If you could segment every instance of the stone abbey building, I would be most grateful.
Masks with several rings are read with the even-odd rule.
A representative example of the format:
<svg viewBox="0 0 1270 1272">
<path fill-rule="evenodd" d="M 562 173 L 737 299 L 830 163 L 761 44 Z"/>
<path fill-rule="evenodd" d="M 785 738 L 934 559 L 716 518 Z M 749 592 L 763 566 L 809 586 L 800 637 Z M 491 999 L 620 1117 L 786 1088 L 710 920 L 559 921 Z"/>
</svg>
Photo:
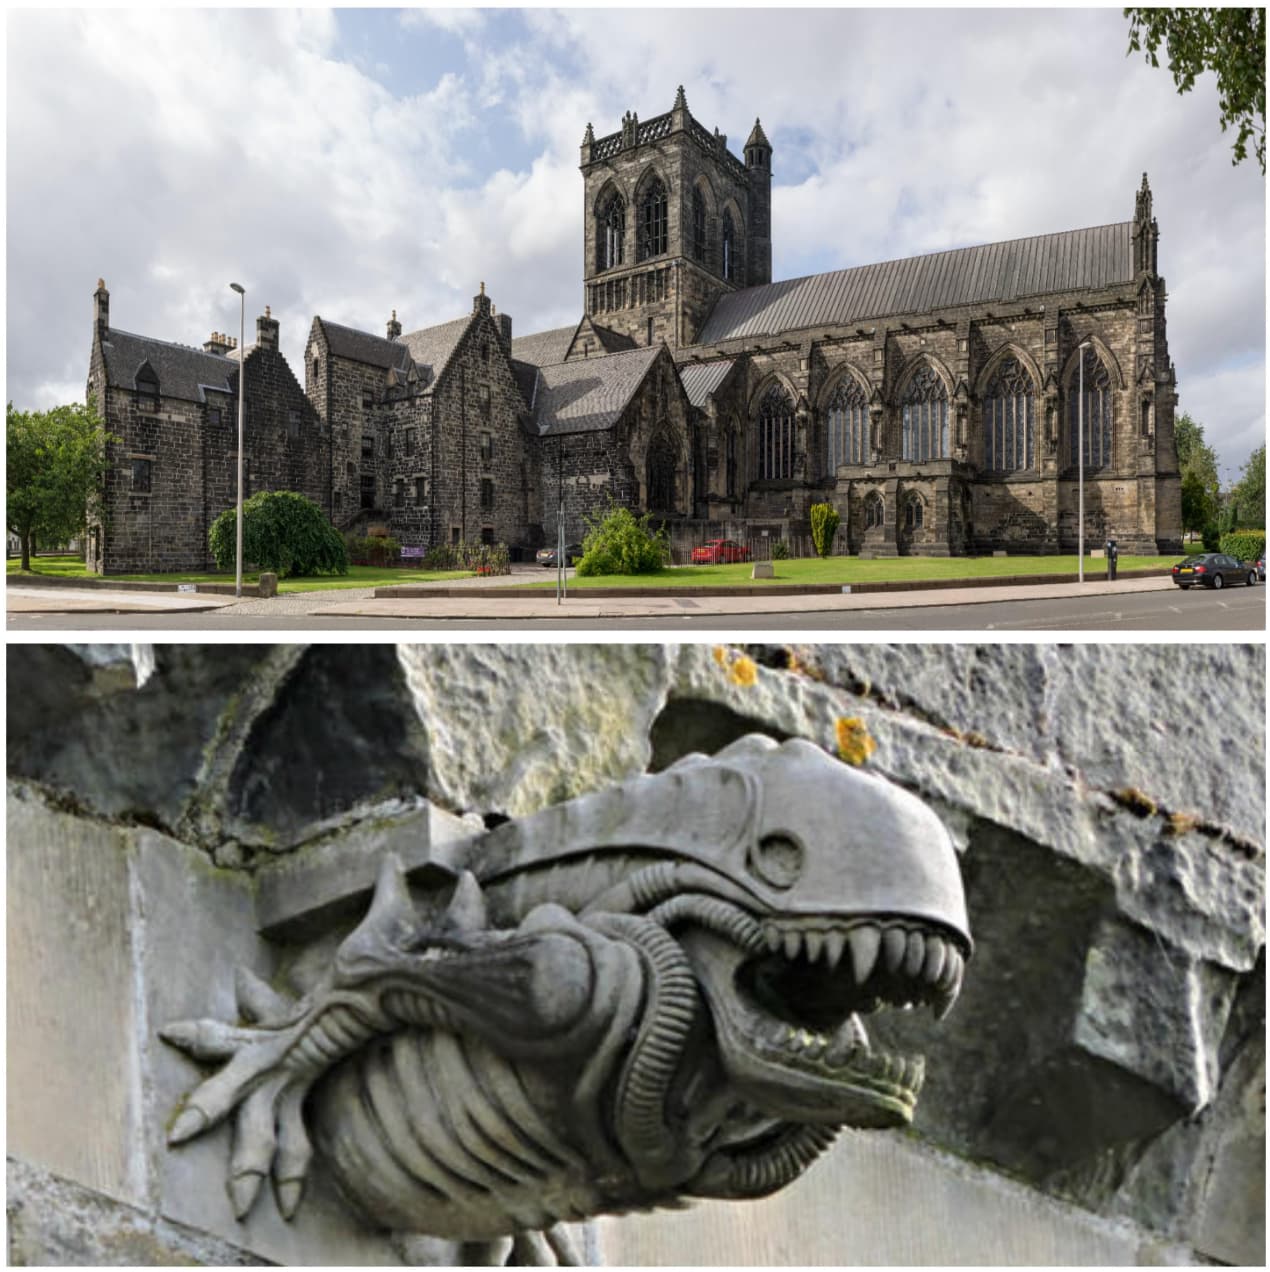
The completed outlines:
<svg viewBox="0 0 1270 1272">
<path fill-rule="evenodd" d="M 344 531 L 382 524 L 406 546 L 485 540 L 527 549 L 554 539 L 561 506 L 570 539 L 581 537 L 581 517 L 613 500 L 664 517 L 681 546 L 711 535 L 787 537 L 805 532 L 811 504 L 830 501 L 842 512 L 837 551 L 871 555 L 1073 551 L 1077 542 L 1078 435 L 1083 395 L 1086 542 L 1115 537 L 1127 553 L 1181 548 L 1180 485 L 1173 435 L 1176 377 L 1167 349 L 1164 281 L 1157 271 L 1158 230 L 1145 174 L 1129 221 L 772 282 L 771 145 L 757 120 L 739 156 L 690 114 L 681 88 L 670 111 L 644 122 L 628 112 L 620 131 L 597 139 L 588 124 L 581 151 L 585 216 L 583 314 L 577 325 L 518 337 L 481 286 L 468 315 L 405 334 L 395 312 L 381 336 L 315 316 L 304 353 L 303 386 L 278 349 L 278 324 L 265 309 L 250 349 L 216 333 L 200 350 L 111 328 L 105 283 L 97 287 L 89 388 L 115 436 L 101 524 L 89 529 L 90 567 L 105 571 L 199 567 L 207 562 L 207 527 L 234 500 L 237 394 L 245 379 L 247 490 L 292 489 L 310 495 Z"/>
</svg>

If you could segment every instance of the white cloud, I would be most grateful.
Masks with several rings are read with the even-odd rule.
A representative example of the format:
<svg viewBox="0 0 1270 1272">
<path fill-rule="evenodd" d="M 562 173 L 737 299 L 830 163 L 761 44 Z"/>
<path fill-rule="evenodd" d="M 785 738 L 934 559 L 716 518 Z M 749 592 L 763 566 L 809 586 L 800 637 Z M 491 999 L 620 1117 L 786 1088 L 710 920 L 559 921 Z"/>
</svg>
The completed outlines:
<svg viewBox="0 0 1270 1272">
<path fill-rule="evenodd" d="M 676 10 L 673 23 L 637 10 L 405 10 L 396 31 L 406 45 L 439 29 L 460 38 L 428 45 L 450 60 L 397 95 L 358 67 L 400 61 L 401 49 L 360 41 L 355 59 L 340 42 L 348 14 L 309 10 L 12 11 L 8 22 L 9 393 L 19 402 L 45 401 L 85 376 L 92 286 L 104 273 L 119 326 L 194 343 L 238 320 L 229 278 L 246 282 L 254 311 L 271 303 L 294 368 L 314 312 L 379 331 L 395 305 L 408 329 L 465 313 L 481 279 L 521 333 L 576 320 L 580 311 L 582 207 L 577 148 L 588 119 L 600 135 L 616 130 L 626 108 L 647 118 L 669 109 L 679 82 L 700 122 L 728 133 L 735 152 L 758 114 L 774 144 L 774 260 L 776 277 L 1130 218 L 1141 171 L 1149 170 L 1161 229 L 1160 266 L 1170 288 L 1169 334 L 1183 399 L 1235 467 L 1264 423 L 1265 183 L 1252 163 L 1232 169 L 1211 75 L 1179 97 L 1167 72 L 1125 57 L 1126 25 L 1118 10 Z"/>
</svg>

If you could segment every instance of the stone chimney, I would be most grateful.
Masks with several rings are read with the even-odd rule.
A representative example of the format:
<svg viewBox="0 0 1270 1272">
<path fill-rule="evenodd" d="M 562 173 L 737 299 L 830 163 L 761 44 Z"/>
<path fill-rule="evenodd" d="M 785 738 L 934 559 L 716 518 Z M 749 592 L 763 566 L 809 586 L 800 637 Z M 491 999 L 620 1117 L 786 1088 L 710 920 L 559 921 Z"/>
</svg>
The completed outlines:
<svg viewBox="0 0 1270 1272">
<path fill-rule="evenodd" d="M 474 297 L 473 306 L 473 313 L 489 315 L 491 311 L 491 305 L 490 298 L 486 295 L 485 284 L 482 280 L 480 284 L 480 290 L 478 295 Z"/>
<path fill-rule="evenodd" d="M 393 308 L 391 318 L 387 325 L 387 337 L 390 341 L 398 339 L 402 334 L 402 326 L 397 317 L 396 310 Z"/>
<path fill-rule="evenodd" d="M 266 305 L 265 314 L 257 319 L 256 343 L 259 348 L 277 351 L 279 347 L 279 322 L 271 317 L 270 307 Z"/>
<path fill-rule="evenodd" d="M 512 344 L 512 317 L 504 313 L 494 313 L 494 319 L 499 335 L 500 342 L 506 352 L 510 355 Z"/>
<path fill-rule="evenodd" d="M 109 330 L 109 293 L 105 285 L 104 280 L 99 278 L 94 296 L 94 320 L 96 337 L 106 340 Z"/>
<path fill-rule="evenodd" d="M 208 340 L 202 345 L 205 352 L 224 357 L 233 347 L 233 342 L 230 337 L 222 333 L 212 332 Z"/>
</svg>

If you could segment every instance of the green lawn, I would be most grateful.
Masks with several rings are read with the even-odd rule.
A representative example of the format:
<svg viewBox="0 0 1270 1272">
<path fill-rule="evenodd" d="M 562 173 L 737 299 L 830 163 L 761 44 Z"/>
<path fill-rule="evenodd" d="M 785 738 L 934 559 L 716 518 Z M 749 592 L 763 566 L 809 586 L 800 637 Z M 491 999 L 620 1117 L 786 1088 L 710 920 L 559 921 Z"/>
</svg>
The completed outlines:
<svg viewBox="0 0 1270 1272">
<path fill-rule="evenodd" d="M 946 579 L 1073 573 L 1078 570 L 1078 557 L 1074 554 L 1053 556 L 1025 556 L 958 558 L 906 557 L 862 560 L 855 557 L 774 561 L 774 579 L 752 580 L 752 564 L 674 567 L 655 575 L 632 575 L 572 578 L 569 588 L 612 587 L 719 586 L 786 584 L 846 584 L 889 581 Z M 1169 567 L 1178 556 L 1119 556 L 1120 571 L 1151 567 Z M 1086 559 L 1086 577 L 1105 577 L 1106 561 Z M 530 586 L 545 588 L 555 587 L 554 580 Z"/>
<path fill-rule="evenodd" d="M 363 566 L 351 565 L 346 575 L 328 575 L 279 580 L 279 593 L 288 593 L 430 581 L 440 581 L 471 577 L 472 571 L 439 572 L 419 569 Z M 82 559 L 70 557 L 34 557 L 28 578 L 50 577 L 101 580 L 103 576 L 88 573 Z M 173 586 L 179 583 L 234 583 L 233 574 L 187 572 L 183 573 L 144 573 L 109 575 L 103 581 L 168 583 Z M 10 558 L 7 563 L 7 571 L 10 576 L 20 574 L 20 558 Z M 244 574 L 244 585 L 254 586 L 258 580 L 257 573 Z"/>
</svg>

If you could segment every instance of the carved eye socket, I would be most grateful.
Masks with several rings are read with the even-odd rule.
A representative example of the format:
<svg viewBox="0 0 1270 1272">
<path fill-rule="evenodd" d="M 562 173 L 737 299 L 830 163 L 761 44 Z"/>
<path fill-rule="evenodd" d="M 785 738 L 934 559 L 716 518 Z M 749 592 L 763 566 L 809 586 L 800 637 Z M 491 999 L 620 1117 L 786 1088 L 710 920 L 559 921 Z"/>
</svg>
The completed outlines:
<svg viewBox="0 0 1270 1272">
<path fill-rule="evenodd" d="M 764 836 L 751 850 L 749 865 L 754 874 L 771 886 L 781 889 L 790 888 L 802 872 L 804 852 L 802 845 L 791 836 L 777 833 Z"/>
</svg>

